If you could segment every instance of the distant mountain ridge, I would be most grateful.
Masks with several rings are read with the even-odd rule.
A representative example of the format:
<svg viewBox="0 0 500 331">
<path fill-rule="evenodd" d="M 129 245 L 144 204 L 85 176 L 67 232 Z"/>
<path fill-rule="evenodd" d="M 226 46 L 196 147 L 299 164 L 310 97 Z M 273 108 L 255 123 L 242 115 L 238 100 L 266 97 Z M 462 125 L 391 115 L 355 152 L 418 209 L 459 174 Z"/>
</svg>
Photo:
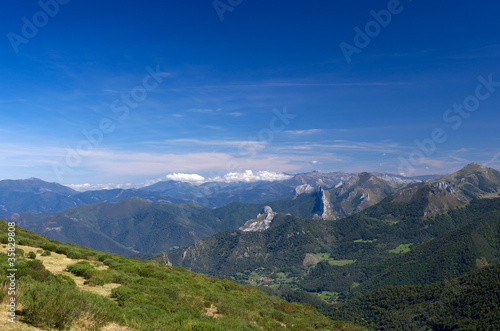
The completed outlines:
<svg viewBox="0 0 500 331">
<path fill-rule="evenodd" d="M 51 212 L 58 212 L 81 205 L 102 202 L 116 202 L 126 198 L 137 197 L 156 202 L 162 202 L 183 203 L 187 201 L 172 197 L 156 192 L 151 192 L 134 189 L 119 189 L 103 190 L 79 192 L 57 183 L 51 183 L 35 178 L 31 178 L 24 180 L 4 180 L 0 181 L 0 215 L 21 212 L 46 213 Z"/>
<path fill-rule="evenodd" d="M 58 212 L 85 204 L 104 202 L 116 202 L 122 199 L 133 197 L 137 197 L 156 202 L 184 203 L 193 202 L 201 206 L 212 208 L 224 206 L 232 202 L 257 203 L 264 203 L 293 197 L 305 193 L 317 192 L 322 188 L 329 188 L 347 180 L 354 175 L 342 172 L 323 173 L 315 171 L 310 173 L 298 174 L 287 180 L 271 182 L 267 181 L 227 183 L 223 182 L 209 182 L 197 186 L 189 183 L 176 181 L 163 181 L 138 189 L 108 189 L 80 192 L 56 183 L 49 183 L 39 179 L 33 178 L 22 180 L 0 180 L 0 215 L 19 212 L 30 212 L 37 213 Z M 396 182 L 401 180 L 400 176 L 385 173 L 386 178 Z M 419 178 L 405 179 L 412 182 L 420 182 Z"/>
<path fill-rule="evenodd" d="M 271 194 L 256 194 L 253 199 L 259 201 L 266 197 L 287 192 L 285 200 L 266 203 L 244 204 L 236 202 L 215 209 L 199 206 L 194 203 L 172 204 L 167 198 L 176 202 L 185 202 L 181 197 L 204 197 L 196 186 L 186 183 L 169 181 L 156 183 L 151 189 L 161 189 L 161 192 L 132 189 L 126 190 L 121 189 L 77 192 L 55 183 L 50 184 L 52 191 L 35 188 L 25 188 L 26 182 L 21 182 L 21 188 L 29 201 L 33 202 L 29 197 L 41 198 L 52 197 L 62 191 L 75 194 L 63 197 L 65 204 L 57 205 L 67 207 L 64 211 L 49 213 L 24 212 L 7 214 L 5 219 L 13 219 L 26 228 L 60 241 L 69 242 L 130 256 L 139 252 L 150 254 L 186 246 L 224 230 L 242 228 L 249 231 L 263 231 L 268 229 L 277 213 L 290 214 L 306 218 L 338 219 L 359 211 L 378 202 L 384 197 L 394 191 L 393 185 L 369 173 L 350 175 L 341 172 L 324 174 L 317 172 L 300 174 L 284 182 L 272 183 L 268 182 L 223 184 L 219 194 L 233 194 L 240 198 L 252 192 L 252 187 L 263 192 L 271 188 Z M 304 193 L 297 196 L 296 188 L 305 185 L 313 188 L 314 193 Z M 20 182 L 12 181 L 7 183 L 9 187 Z M 36 184 L 45 186 L 45 182 L 38 180 Z M 209 183 L 202 189 L 207 189 L 215 184 Z M 177 194 L 177 198 L 170 196 L 173 192 Z M 322 189 L 334 184 L 333 188 Z M 46 211 L 51 205 L 44 205 Z"/>
<path fill-rule="evenodd" d="M 438 214 L 457 207 L 467 205 L 471 200 L 486 197 L 496 197 L 500 196 L 500 172 L 494 169 L 475 163 L 470 163 L 459 171 L 428 182 L 424 185 L 411 188 L 394 193 L 392 202 L 408 202 L 420 199 L 425 195 L 429 201 L 426 207 L 423 217 L 434 214 Z"/>
<path fill-rule="evenodd" d="M 111 203 L 103 202 L 78 206 L 58 213 L 16 213 L 4 216 L 4 220 L 12 220 L 22 227 L 62 242 L 68 242 L 122 255 L 133 256 L 139 253 L 149 254 L 163 252 L 173 249 L 187 246 L 199 240 L 224 230 L 237 228 L 256 215 L 260 207 L 256 205 L 247 205 L 236 203 L 216 209 L 205 208 L 190 202 L 185 204 L 155 203 L 141 198 L 133 197 Z"/>
</svg>

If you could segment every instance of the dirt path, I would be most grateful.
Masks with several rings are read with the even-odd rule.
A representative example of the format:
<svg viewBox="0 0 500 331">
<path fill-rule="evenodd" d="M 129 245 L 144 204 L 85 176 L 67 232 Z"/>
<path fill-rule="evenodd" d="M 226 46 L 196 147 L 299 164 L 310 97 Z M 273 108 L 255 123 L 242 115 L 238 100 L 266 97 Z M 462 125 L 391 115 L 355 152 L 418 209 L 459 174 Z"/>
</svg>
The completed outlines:
<svg viewBox="0 0 500 331">
<path fill-rule="evenodd" d="M 109 268 L 98 261 L 90 261 L 79 259 L 69 259 L 66 255 L 53 252 L 52 251 L 50 256 L 41 256 L 40 248 L 21 245 L 15 247 L 23 250 L 25 254 L 32 251 L 36 254 L 36 258 L 42 262 L 47 270 L 54 274 L 63 274 L 72 278 L 75 282 L 80 290 L 88 291 L 97 294 L 108 297 L 111 295 L 111 290 L 120 286 L 120 284 L 112 283 L 106 284 L 103 286 L 93 286 L 84 285 L 85 279 L 65 271 L 67 266 L 82 261 L 87 261 L 97 269 L 104 270 Z M 21 322 L 17 317 L 15 325 L 7 320 L 7 314 L 8 310 L 5 299 L 8 297 L 6 296 L 0 306 L 0 330 L 24 331 L 25 330 L 44 330 Z M 132 329 L 112 323 L 101 330 L 110 331 L 129 331 Z M 7 245 L 0 245 L 0 253 L 7 253 Z M 70 331 L 84 331 L 81 328 L 73 327 Z"/>
</svg>

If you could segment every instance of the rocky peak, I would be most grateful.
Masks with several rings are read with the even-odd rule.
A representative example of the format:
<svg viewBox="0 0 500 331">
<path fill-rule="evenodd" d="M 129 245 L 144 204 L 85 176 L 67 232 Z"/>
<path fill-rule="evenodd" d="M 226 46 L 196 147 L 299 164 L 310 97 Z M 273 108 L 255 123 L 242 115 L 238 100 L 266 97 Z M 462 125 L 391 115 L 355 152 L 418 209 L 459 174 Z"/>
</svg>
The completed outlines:
<svg viewBox="0 0 500 331">
<path fill-rule="evenodd" d="M 270 226 L 273 219 L 278 213 L 274 212 L 270 206 L 265 206 L 262 211 L 262 212 L 258 214 L 256 218 L 248 221 L 241 227 L 239 229 L 245 232 L 261 232 L 267 230 Z"/>
</svg>

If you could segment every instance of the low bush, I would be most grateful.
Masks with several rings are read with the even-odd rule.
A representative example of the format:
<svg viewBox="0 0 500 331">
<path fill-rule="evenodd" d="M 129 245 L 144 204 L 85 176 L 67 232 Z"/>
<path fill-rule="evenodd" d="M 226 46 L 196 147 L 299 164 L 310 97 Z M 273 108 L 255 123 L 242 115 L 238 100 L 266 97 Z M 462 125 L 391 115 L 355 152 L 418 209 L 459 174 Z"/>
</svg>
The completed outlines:
<svg viewBox="0 0 500 331">
<path fill-rule="evenodd" d="M 62 274 L 57 274 L 55 277 L 56 281 L 62 284 L 71 285 L 69 286 L 76 287 L 77 285 L 73 279 L 70 276 Z"/>
<path fill-rule="evenodd" d="M 102 296 L 87 292 L 81 291 L 72 286 L 54 281 L 40 283 L 38 282 L 29 284 L 27 288 L 23 290 L 20 300 L 24 307 L 22 312 L 24 316 L 25 321 L 38 327 L 64 329 L 69 325 L 77 323 L 89 330 L 97 330 L 114 319 L 117 314 L 117 309 L 116 305 L 113 301 Z"/>
<path fill-rule="evenodd" d="M 84 282 L 85 285 L 94 286 L 101 286 L 105 284 L 104 280 L 102 278 L 95 276 L 94 276 Z"/>
</svg>

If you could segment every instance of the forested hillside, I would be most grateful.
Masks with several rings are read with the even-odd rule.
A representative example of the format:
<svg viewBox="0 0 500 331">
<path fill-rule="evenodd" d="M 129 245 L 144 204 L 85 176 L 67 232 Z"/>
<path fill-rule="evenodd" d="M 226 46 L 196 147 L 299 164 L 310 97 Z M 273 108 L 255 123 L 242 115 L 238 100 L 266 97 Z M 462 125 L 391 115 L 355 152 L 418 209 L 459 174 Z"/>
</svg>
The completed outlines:
<svg viewBox="0 0 500 331">
<path fill-rule="evenodd" d="M 500 264 L 486 266 L 459 278 L 430 285 L 396 286 L 385 287 L 351 300 L 345 304 L 331 306 L 326 314 L 334 319 L 344 319 L 356 322 L 373 330 L 496 330 L 500 324 Z"/>
<path fill-rule="evenodd" d="M 184 266 L 192 270 L 258 285 L 267 285 L 275 289 L 300 289 L 323 296 L 330 293 L 330 300 L 345 300 L 360 291 L 365 291 L 392 284 L 425 284 L 459 276 L 481 265 L 496 263 L 500 259 L 498 241 L 500 198 L 473 200 L 467 207 L 456 209 L 435 217 L 422 218 L 422 213 L 426 206 L 425 194 L 422 200 L 394 203 L 390 197 L 358 214 L 333 222 L 306 220 L 281 214 L 277 216 L 268 230 L 261 232 L 226 231 L 199 242 L 185 250 L 175 251 L 169 254 L 172 263 Z"/>
</svg>

